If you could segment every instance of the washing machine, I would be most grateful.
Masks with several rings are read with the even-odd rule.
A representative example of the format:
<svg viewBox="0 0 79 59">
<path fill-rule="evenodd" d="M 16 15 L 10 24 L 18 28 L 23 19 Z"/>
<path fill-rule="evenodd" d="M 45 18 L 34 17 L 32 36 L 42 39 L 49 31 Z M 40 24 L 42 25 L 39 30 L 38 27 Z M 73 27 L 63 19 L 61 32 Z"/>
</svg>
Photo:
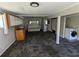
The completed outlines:
<svg viewBox="0 0 79 59">
<path fill-rule="evenodd" d="M 76 41 L 77 39 L 77 30 L 73 28 L 66 28 L 65 31 L 65 37 L 68 41 L 73 42 L 71 41 Z"/>
</svg>

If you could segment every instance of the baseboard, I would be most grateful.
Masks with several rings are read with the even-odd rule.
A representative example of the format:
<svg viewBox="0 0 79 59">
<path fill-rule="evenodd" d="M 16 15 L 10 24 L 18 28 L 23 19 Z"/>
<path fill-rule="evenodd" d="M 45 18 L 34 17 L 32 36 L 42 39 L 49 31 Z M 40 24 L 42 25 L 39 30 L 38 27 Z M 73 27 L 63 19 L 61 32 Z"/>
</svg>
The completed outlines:
<svg viewBox="0 0 79 59">
<path fill-rule="evenodd" d="M 62 38 L 64 38 L 64 36 L 62 35 L 59 36 Z"/>
<path fill-rule="evenodd" d="M 77 40 L 79 40 L 79 36 L 78 35 Z"/>
<path fill-rule="evenodd" d="M 6 50 L 5 48 L 1 54 L 0 52 L 0 55 L 1 57 L 4 52 L 5 54 L 5 51 L 17 40 L 15 40 L 10 44 L 8 44 L 10 45 L 6 47 Z"/>
</svg>

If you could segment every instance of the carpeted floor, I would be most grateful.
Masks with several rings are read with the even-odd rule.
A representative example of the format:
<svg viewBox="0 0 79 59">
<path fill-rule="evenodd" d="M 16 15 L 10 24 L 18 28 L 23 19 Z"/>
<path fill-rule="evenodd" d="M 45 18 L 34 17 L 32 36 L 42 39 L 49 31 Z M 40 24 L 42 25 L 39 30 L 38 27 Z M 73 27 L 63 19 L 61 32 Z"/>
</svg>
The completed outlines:
<svg viewBox="0 0 79 59">
<path fill-rule="evenodd" d="M 25 41 L 21 42 L 17 42 L 17 41 L 4 53 L 3 53 L 2 57 L 73 57 L 71 56 L 75 57 L 73 56 L 79 56 L 79 41 L 75 42 L 69 42 L 65 39 L 60 38 L 60 44 L 58 45 L 56 45 L 55 40 L 55 35 L 51 32 L 28 32 L 30 33 L 25 33 L 27 34 L 26 37 Z"/>
</svg>

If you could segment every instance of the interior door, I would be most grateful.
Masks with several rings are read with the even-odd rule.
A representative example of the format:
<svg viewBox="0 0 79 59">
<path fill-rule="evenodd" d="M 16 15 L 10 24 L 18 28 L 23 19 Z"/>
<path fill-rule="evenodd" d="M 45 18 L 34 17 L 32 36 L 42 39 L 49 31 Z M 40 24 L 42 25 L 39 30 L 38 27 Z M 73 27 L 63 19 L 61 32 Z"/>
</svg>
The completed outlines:
<svg viewBox="0 0 79 59">
<path fill-rule="evenodd" d="M 57 19 L 55 18 L 53 19 L 51 19 L 51 26 L 52 30 L 56 31 L 57 27 Z"/>
</svg>

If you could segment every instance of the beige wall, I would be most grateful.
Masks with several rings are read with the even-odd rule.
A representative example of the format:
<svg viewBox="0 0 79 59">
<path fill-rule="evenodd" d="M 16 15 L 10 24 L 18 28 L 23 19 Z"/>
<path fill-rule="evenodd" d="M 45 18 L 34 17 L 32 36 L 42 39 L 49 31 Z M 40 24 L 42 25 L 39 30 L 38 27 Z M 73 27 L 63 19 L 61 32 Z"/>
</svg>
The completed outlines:
<svg viewBox="0 0 79 59">
<path fill-rule="evenodd" d="M 10 45 L 14 43 L 15 39 L 15 35 L 14 28 L 10 28 L 8 34 L 4 34 L 3 29 L 0 29 L 0 57 L 3 53 L 4 52 L 10 47 Z"/>
<path fill-rule="evenodd" d="M 66 21 L 66 17 L 62 16 L 61 18 L 60 29 L 60 36 L 64 38 L 65 31 Z"/>
<path fill-rule="evenodd" d="M 79 35 L 79 15 L 76 15 L 68 17 L 67 18 L 66 26 L 69 27 L 76 28 L 77 29 L 78 37 Z M 79 40 L 79 37 L 78 38 Z"/>
</svg>

